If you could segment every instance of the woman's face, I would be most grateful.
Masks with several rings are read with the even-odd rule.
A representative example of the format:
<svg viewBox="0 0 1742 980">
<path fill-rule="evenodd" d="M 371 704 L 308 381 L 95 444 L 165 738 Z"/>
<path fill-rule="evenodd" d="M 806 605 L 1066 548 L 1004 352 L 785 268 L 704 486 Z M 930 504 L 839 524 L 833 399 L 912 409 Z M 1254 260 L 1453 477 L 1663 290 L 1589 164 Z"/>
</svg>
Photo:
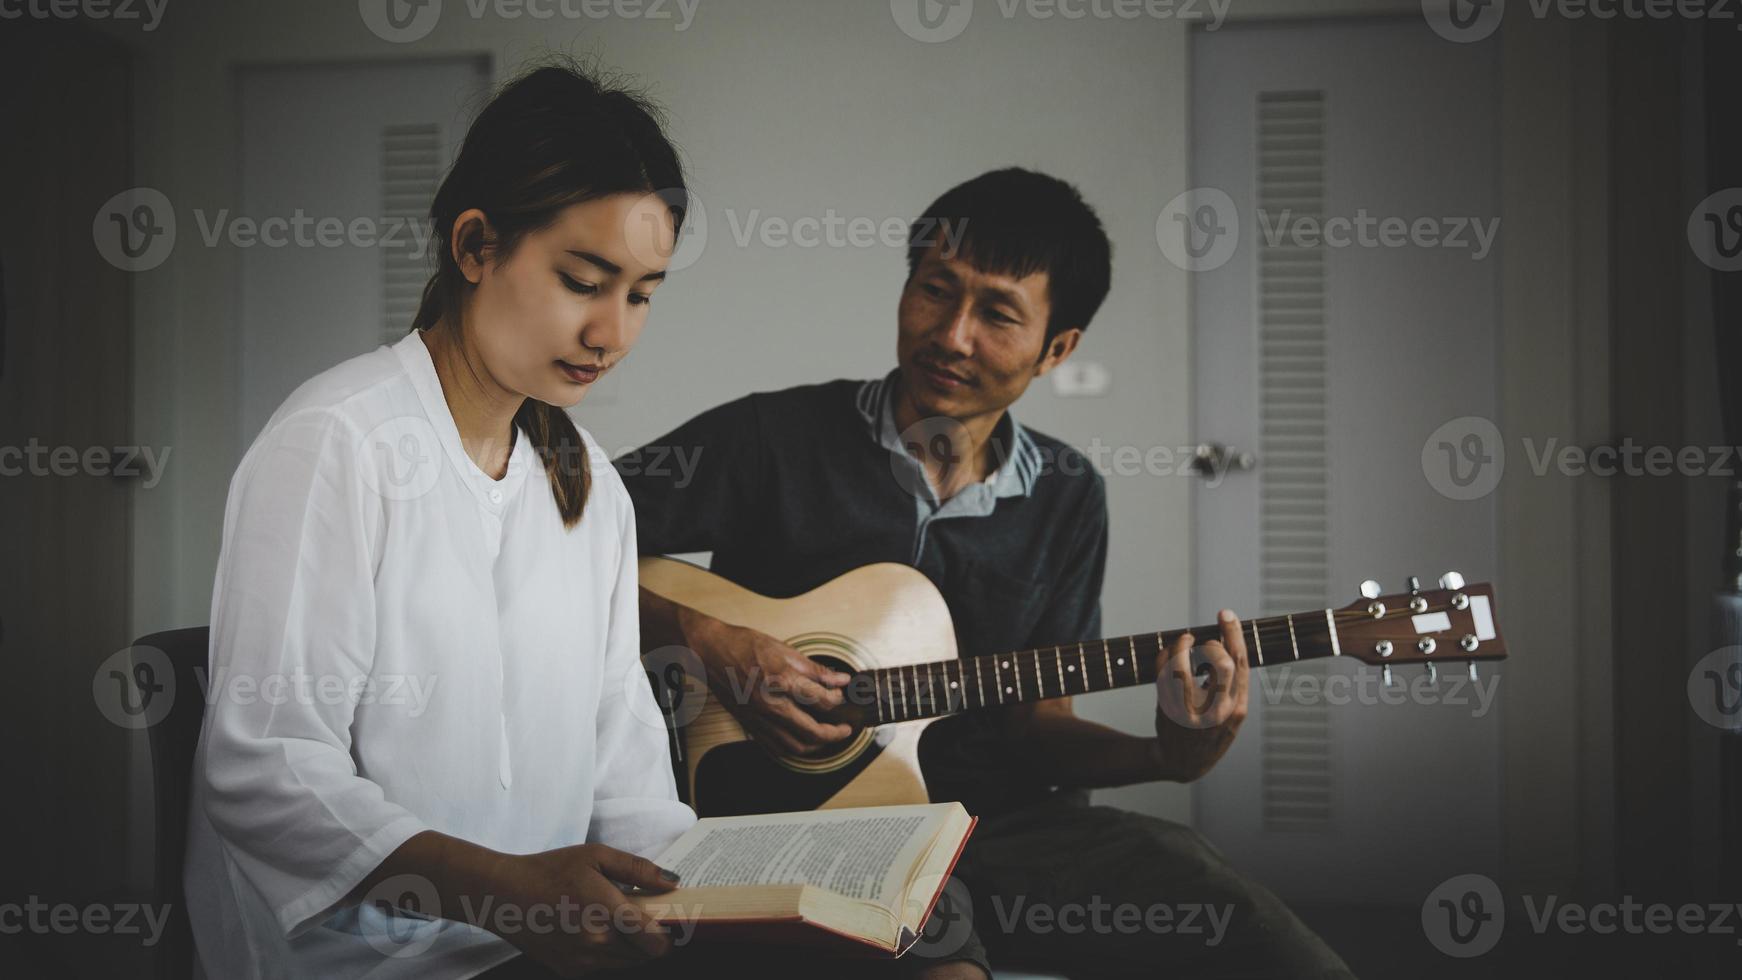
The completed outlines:
<svg viewBox="0 0 1742 980">
<path fill-rule="evenodd" d="M 482 261 L 460 254 L 461 270 L 476 286 L 467 299 L 467 315 L 480 356 L 495 381 L 508 391 L 566 409 L 579 403 L 593 384 L 627 355 L 645 324 L 653 291 L 665 277 L 665 268 L 675 246 L 675 225 L 666 202 L 657 196 L 624 193 L 569 206 L 548 227 L 524 236 L 503 262 L 491 253 Z M 456 221 L 456 238 L 470 217 L 484 221 L 482 211 L 468 211 Z"/>
</svg>

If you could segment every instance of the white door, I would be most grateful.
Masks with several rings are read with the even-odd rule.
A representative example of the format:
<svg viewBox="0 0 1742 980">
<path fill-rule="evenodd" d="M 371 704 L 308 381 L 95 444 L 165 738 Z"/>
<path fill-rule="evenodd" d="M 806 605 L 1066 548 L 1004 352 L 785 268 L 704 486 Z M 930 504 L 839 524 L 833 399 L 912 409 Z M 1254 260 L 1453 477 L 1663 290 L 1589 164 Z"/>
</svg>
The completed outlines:
<svg viewBox="0 0 1742 980">
<path fill-rule="evenodd" d="M 242 254 L 241 449 L 251 443 L 273 411 L 303 381 L 344 360 L 405 335 L 434 262 L 427 248 L 427 214 L 433 195 L 457 151 L 490 75 L 483 59 L 457 58 L 399 63 L 250 67 L 240 73 L 243 162 L 241 211 L 234 215 L 204 217 L 201 232 L 216 230 Z"/>
<path fill-rule="evenodd" d="M 1193 182 L 1201 192 L 1179 218 L 1192 230 L 1197 438 L 1255 454 L 1256 467 L 1196 487 L 1198 615 L 1223 607 L 1273 614 L 1346 605 L 1368 577 L 1399 593 L 1413 574 L 1427 587 L 1450 569 L 1472 582 L 1493 580 L 1497 555 L 1494 498 L 1462 480 L 1467 460 L 1445 477 L 1446 453 L 1462 454 L 1470 417 L 1496 421 L 1497 268 L 1496 49 L 1492 43 L 1452 44 L 1415 19 L 1233 26 L 1193 38 Z M 1500 705 L 1502 668 L 1484 664 L 1474 686 L 1460 663 L 1441 666 L 1438 694 L 1411 687 L 1424 668 L 1398 669 L 1388 704 L 1374 669 L 1344 659 L 1311 667 L 1273 667 L 1254 673 L 1251 717 L 1228 758 L 1195 789 L 1196 824 L 1238 864 L 1293 901 L 1420 902 L 1429 888 L 1454 874 L 1497 870 Z"/>
</svg>

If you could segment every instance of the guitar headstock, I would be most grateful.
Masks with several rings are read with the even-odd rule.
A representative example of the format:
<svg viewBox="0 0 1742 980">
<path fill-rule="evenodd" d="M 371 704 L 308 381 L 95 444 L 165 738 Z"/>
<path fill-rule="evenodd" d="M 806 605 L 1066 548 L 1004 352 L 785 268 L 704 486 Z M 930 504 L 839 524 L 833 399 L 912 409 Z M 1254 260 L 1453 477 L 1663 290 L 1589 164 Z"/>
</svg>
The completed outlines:
<svg viewBox="0 0 1742 980">
<path fill-rule="evenodd" d="M 1361 585 L 1362 598 L 1335 611 L 1340 653 L 1376 666 L 1470 662 L 1473 667 L 1475 661 L 1504 659 L 1508 653 L 1498 625 L 1492 586 L 1486 583 L 1466 584 L 1460 574 L 1450 571 L 1440 579 L 1438 588 L 1422 589 L 1416 579 L 1410 578 L 1410 592 L 1381 596 L 1379 583 L 1369 580 Z"/>
</svg>

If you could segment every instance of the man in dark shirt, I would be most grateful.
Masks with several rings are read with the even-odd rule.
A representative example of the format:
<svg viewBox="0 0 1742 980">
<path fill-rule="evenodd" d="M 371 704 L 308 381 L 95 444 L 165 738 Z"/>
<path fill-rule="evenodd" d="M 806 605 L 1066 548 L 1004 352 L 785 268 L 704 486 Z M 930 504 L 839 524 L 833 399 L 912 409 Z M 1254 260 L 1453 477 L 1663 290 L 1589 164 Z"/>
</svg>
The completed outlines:
<svg viewBox="0 0 1742 980">
<path fill-rule="evenodd" d="M 1097 217 L 1071 186 L 1046 175 L 1013 168 L 986 174 L 946 193 L 914 223 L 907 281 L 898 306 L 897 367 L 879 381 L 835 382 L 751 395 L 712 409 L 617 463 L 636 505 L 640 549 L 647 555 L 711 550 L 713 571 L 755 592 L 782 597 L 801 594 L 859 566 L 880 561 L 910 564 L 935 582 L 950 609 L 962 657 L 1098 639 L 1109 524 L 1103 480 L 1073 448 L 1019 424 L 1009 410 L 1029 385 L 1069 358 L 1110 287 L 1110 245 Z M 1238 621 L 1224 609 L 1220 637 L 1198 647 L 1212 671 L 1202 692 L 1188 681 L 1189 636 L 1160 655 L 1158 704 L 1155 738 L 1134 736 L 1076 717 L 1067 697 L 952 716 L 929 727 L 920 755 L 933 800 L 958 799 L 982 820 L 960 863 L 934 929 L 906 962 L 930 976 L 980 976 L 989 958 L 1106 976 L 1163 973 L 1179 976 L 1348 976 L 1346 966 L 1267 891 L 1233 871 L 1208 843 L 1184 826 L 1087 802 L 1090 787 L 1198 778 L 1222 757 L 1246 714 L 1248 667 Z M 697 651 L 716 691 L 749 691 L 746 701 L 725 703 L 754 738 L 779 752 L 805 752 L 846 737 L 850 729 L 816 717 L 841 702 L 848 676 L 822 668 L 773 637 L 720 622 L 643 591 L 643 635 L 647 648 L 680 644 Z M 965 917 L 972 904 L 972 928 L 951 928 L 950 915 Z M 691 459 L 688 474 L 659 461 Z"/>
</svg>

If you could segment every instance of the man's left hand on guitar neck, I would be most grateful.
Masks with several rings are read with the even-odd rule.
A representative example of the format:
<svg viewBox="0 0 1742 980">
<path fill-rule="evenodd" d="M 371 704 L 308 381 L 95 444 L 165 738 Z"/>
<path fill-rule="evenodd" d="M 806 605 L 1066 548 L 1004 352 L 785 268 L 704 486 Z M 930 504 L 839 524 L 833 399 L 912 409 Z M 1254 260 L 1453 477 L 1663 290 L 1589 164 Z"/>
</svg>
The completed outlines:
<svg viewBox="0 0 1742 980">
<path fill-rule="evenodd" d="M 1227 608 L 1217 615 L 1221 637 L 1198 648 L 1210 668 L 1208 682 L 1200 691 L 1189 660 L 1194 637 L 1189 633 L 1182 635 L 1157 661 L 1158 708 L 1155 721 L 1157 765 L 1167 774 L 1163 778 L 1186 782 L 1207 773 L 1226 753 L 1248 713 L 1250 666 L 1239 619 Z"/>
<path fill-rule="evenodd" d="M 1105 787 L 1160 780 L 1190 782 L 1207 773 L 1226 753 L 1247 715 L 1250 668 L 1239 619 L 1227 609 L 1218 616 L 1221 636 L 1196 648 L 1209 667 L 1208 683 L 1200 690 L 1189 663 L 1195 637 L 1185 633 L 1156 657 L 1156 737 L 1135 736 L 1076 716 L 1068 697 L 1008 707 L 1005 730 L 1021 754 L 1025 770 L 1044 782 L 1060 786 Z"/>
</svg>

